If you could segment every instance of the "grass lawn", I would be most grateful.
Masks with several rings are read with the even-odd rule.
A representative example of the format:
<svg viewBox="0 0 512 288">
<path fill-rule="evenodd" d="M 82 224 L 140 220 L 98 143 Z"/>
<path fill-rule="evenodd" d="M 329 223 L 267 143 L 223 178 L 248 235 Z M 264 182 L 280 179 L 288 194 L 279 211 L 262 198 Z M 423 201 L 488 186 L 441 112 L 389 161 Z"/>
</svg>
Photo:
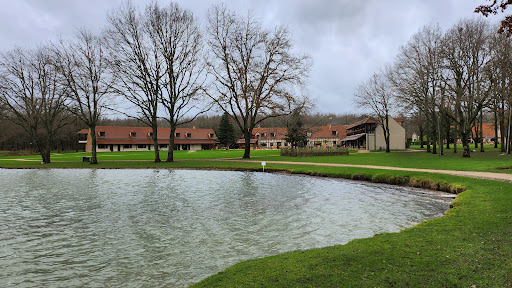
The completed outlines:
<svg viewBox="0 0 512 288">
<path fill-rule="evenodd" d="M 455 153 L 451 150 L 446 151 L 444 156 L 436 155 L 420 151 L 418 152 L 396 152 L 387 153 L 383 152 L 361 153 L 352 153 L 348 156 L 335 156 L 327 157 L 323 156 L 309 157 L 266 157 L 258 158 L 258 160 L 275 161 L 311 162 L 322 163 L 333 163 L 348 164 L 371 165 L 413 168 L 438 169 L 448 170 L 493 172 L 504 173 L 512 173 L 512 156 L 502 155 L 499 149 L 489 148 L 484 152 L 473 152 L 470 159 L 461 157 L 462 152 Z"/>
<path fill-rule="evenodd" d="M 350 178 L 354 175 L 363 175 L 374 180 L 396 177 L 401 179 L 409 177 L 431 179 L 435 181 L 466 187 L 467 191 L 460 194 L 444 217 L 427 221 L 398 233 L 389 233 L 377 235 L 371 238 L 355 240 L 345 245 L 287 253 L 275 256 L 241 262 L 196 284 L 197 287 L 443 287 L 512 287 L 512 183 L 501 182 L 429 173 L 352 168 L 273 164 L 268 163 L 267 169 L 285 170 L 293 172 L 344 178 Z M 53 163 L 41 165 L 39 156 L 0 157 L 0 167 L 19 168 L 168 168 L 219 169 L 261 169 L 260 163 L 242 162 L 210 161 L 216 158 L 242 157 L 243 150 L 228 151 L 177 151 L 175 163 L 152 163 L 153 152 L 109 152 L 99 154 L 100 164 L 96 165 L 81 162 L 81 157 L 89 155 L 84 153 L 65 153 L 53 156 Z M 259 151 L 252 154 L 258 160 L 277 160 L 342 163 L 443 169 L 489 171 L 497 172 L 496 167 L 512 166 L 511 158 L 492 151 L 481 153 L 474 153 L 470 159 L 448 155 L 441 157 L 421 152 L 370 153 L 352 154 L 348 156 L 295 158 L 278 156 L 279 151 Z M 13 158 L 30 161 L 18 161 Z"/>
</svg>

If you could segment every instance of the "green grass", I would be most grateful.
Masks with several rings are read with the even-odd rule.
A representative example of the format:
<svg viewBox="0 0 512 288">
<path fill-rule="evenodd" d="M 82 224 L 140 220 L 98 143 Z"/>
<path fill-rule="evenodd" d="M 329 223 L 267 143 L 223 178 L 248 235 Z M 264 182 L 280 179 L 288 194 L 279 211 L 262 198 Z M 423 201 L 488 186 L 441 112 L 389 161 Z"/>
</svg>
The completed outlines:
<svg viewBox="0 0 512 288">
<path fill-rule="evenodd" d="M 402 232 L 377 235 L 371 238 L 355 240 L 345 245 L 287 253 L 275 256 L 245 261 L 231 267 L 198 283 L 197 287 L 448 287 L 512 287 L 512 184 L 501 182 L 430 173 L 354 168 L 275 164 L 267 163 L 266 170 L 285 170 L 291 172 L 342 178 L 368 179 L 379 182 L 407 182 L 403 179 L 428 179 L 443 185 L 450 183 L 454 187 L 465 186 L 468 190 L 460 194 L 444 217 L 427 221 Z M 260 163 L 242 162 L 210 161 L 216 158 L 226 158 L 241 157 L 244 152 L 239 150 L 231 151 L 177 151 L 174 163 L 152 163 L 153 152 L 108 152 L 99 154 L 100 164 L 96 165 L 81 162 L 81 158 L 89 153 L 65 153 L 53 156 L 53 163 L 41 165 L 39 156 L 0 157 L 0 167 L 17 168 L 177 168 L 204 169 L 242 169 L 257 170 L 262 169 Z M 340 163 L 464 170 L 495 171 L 496 167 L 511 166 L 511 158 L 494 151 L 473 154 L 471 159 L 463 159 L 460 155 L 440 157 L 422 152 L 371 153 L 332 157 L 278 157 L 279 151 L 260 151 L 251 154 L 258 160 L 278 160 Z M 15 161 L 14 158 L 33 161 Z"/>
<path fill-rule="evenodd" d="M 471 171 L 497 172 L 502 173 L 512 173 L 512 156 L 501 155 L 501 152 L 488 148 L 486 152 L 473 152 L 470 158 L 461 158 L 461 152 L 455 154 L 450 150 L 446 152 L 443 156 L 436 155 L 424 152 L 397 152 L 387 153 L 383 152 L 361 153 L 352 153 L 348 156 L 335 156 L 325 157 L 321 156 L 313 157 L 264 157 L 257 159 L 264 161 L 281 161 L 304 162 L 327 163 L 369 165 L 386 166 L 412 168 L 437 169 L 448 170 Z"/>
</svg>

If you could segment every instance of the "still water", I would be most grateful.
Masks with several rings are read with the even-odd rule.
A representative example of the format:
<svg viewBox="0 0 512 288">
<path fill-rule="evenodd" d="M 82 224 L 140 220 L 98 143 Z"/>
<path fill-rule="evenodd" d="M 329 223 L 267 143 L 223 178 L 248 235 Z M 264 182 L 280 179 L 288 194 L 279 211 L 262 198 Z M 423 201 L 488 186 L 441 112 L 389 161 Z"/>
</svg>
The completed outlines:
<svg viewBox="0 0 512 288">
<path fill-rule="evenodd" d="M 171 170 L 0 170 L 0 287 L 180 287 L 187 286 L 242 260 L 278 254 L 283 252 L 345 243 L 356 238 L 369 237 L 377 233 L 397 231 L 445 213 L 452 199 L 440 196 L 427 195 L 421 191 L 332 179 L 247 172 Z"/>
</svg>

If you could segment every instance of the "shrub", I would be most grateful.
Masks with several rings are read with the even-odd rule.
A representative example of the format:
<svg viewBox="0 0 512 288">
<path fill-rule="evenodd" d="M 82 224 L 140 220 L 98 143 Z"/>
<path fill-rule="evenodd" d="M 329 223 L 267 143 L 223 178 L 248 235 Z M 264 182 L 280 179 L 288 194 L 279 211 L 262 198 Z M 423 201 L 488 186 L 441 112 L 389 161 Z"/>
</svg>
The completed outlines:
<svg viewBox="0 0 512 288">
<path fill-rule="evenodd" d="M 332 156 L 345 155 L 349 155 L 348 149 L 344 148 L 282 148 L 280 152 L 280 156 L 302 157 L 311 156 Z"/>
</svg>

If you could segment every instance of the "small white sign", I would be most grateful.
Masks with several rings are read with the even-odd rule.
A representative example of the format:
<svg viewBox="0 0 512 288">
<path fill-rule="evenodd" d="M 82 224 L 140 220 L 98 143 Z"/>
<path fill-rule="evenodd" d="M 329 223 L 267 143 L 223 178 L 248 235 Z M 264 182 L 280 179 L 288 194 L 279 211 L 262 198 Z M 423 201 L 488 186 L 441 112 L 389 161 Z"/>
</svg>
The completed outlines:
<svg viewBox="0 0 512 288">
<path fill-rule="evenodd" d="M 261 162 L 262 167 L 263 166 L 266 166 L 266 162 L 262 161 L 264 162 Z"/>
</svg>

